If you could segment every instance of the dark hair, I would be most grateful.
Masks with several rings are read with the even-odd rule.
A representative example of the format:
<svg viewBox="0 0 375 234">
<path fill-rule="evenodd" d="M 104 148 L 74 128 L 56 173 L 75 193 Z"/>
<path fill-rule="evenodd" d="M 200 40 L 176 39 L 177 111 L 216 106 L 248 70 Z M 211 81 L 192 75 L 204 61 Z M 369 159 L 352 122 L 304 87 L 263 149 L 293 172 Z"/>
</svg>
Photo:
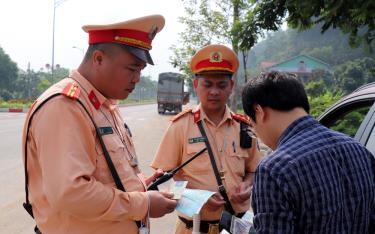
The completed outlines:
<svg viewBox="0 0 375 234">
<path fill-rule="evenodd" d="M 90 44 L 88 48 L 84 57 L 84 60 L 85 62 L 90 59 L 92 55 L 95 50 L 99 50 L 109 55 L 113 55 L 115 53 L 116 49 L 120 48 L 120 49 L 124 50 L 123 46 L 121 44 L 111 43 L 99 43 L 95 44 Z"/>
<path fill-rule="evenodd" d="M 268 107 L 280 111 L 288 111 L 301 106 L 308 114 L 310 109 L 307 96 L 302 82 L 298 80 L 295 74 L 280 72 L 268 72 L 249 80 L 242 92 L 242 102 L 245 113 L 255 121 L 255 112 L 254 108 L 257 104 L 263 107 Z"/>
</svg>

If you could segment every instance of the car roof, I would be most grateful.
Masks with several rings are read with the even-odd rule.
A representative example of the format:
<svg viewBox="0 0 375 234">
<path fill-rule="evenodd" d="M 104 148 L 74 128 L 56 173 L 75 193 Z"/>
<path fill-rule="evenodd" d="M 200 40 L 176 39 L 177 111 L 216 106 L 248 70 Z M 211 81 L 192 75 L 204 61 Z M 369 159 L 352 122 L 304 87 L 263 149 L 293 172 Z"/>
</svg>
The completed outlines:
<svg viewBox="0 0 375 234">
<path fill-rule="evenodd" d="M 363 99 L 373 97 L 371 98 L 375 97 L 375 82 L 374 82 L 362 86 L 358 88 L 351 93 L 343 97 L 338 103 L 340 102 L 344 102 L 348 100 L 359 99 Z"/>
<path fill-rule="evenodd" d="M 375 82 L 361 86 L 351 93 L 343 97 L 319 116 L 317 119 L 325 125 L 329 123 L 333 117 L 339 115 L 344 114 L 353 108 L 358 107 L 372 105 L 375 99 Z"/>
</svg>

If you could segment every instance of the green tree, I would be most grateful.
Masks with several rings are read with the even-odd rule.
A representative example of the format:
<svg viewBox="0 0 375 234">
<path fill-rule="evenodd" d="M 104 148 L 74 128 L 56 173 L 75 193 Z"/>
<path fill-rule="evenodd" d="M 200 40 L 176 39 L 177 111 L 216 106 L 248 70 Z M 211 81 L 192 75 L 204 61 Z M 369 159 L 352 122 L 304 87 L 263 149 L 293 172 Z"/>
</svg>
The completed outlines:
<svg viewBox="0 0 375 234">
<path fill-rule="evenodd" d="M 312 97 L 317 97 L 324 94 L 327 90 L 326 85 L 325 85 L 323 80 L 319 80 L 315 81 L 315 80 L 310 82 L 305 85 L 305 89 L 307 94 Z"/>
<path fill-rule="evenodd" d="M 40 93 L 37 89 L 37 85 L 39 82 L 39 78 L 37 75 L 37 73 L 32 70 L 28 70 L 27 72 L 20 70 L 18 76 L 17 80 L 15 82 L 15 89 L 16 95 L 15 93 L 15 98 L 20 99 L 33 99 L 37 97 Z"/>
<path fill-rule="evenodd" d="M 375 82 L 375 59 L 368 57 L 366 57 L 361 60 L 362 67 L 364 68 L 365 72 L 365 79 L 366 83 Z"/>
<path fill-rule="evenodd" d="M 17 64 L 13 62 L 10 58 L 4 51 L 0 46 L 0 97 L 6 100 L 13 98 L 14 84 L 15 80 L 16 80 L 18 75 L 18 71 Z"/>
<path fill-rule="evenodd" d="M 42 93 L 52 85 L 52 83 L 47 79 L 43 79 L 39 81 L 36 88 L 38 92 L 38 93 Z"/>
<path fill-rule="evenodd" d="M 367 113 L 368 113 L 369 107 L 362 107 L 357 111 L 351 112 L 345 115 L 345 117 L 340 118 L 331 128 L 334 130 L 344 133 L 352 137 L 354 137 L 359 127 Z"/>
<path fill-rule="evenodd" d="M 315 118 L 322 114 L 325 110 L 336 102 L 343 96 L 341 93 L 337 93 L 335 94 L 331 91 L 327 90 L 324 94 L 317 96 L 308 96 L 308 98 L 310 106 L 310 114 Z"/>
<path fill-rule="evenodd" d="M 145 100 L 151 100 L 156 98 L 157 85 L 157 81 L 151 80 L 151 77 L 149 76 L 141 76 L 140 81 L 136 86 L 133 92 L 129 95 L 129 99 L 140 100 L 140 99 Z"/>
<path fill-rule="evenodd" d="M 310 55 L 323 61 L 333 66 L 340 65 L 350 60 L 360 59 L 367 57 L 375 59 L 375 53 L 366 51 L 362 47 L 356 48 L 351 48 L 348 43 L 348 36 L 344 35 L 340 30 L 330 29 L 323 34 L 320 33 L 320 29 L 321 25 L 316 25 L 310 29 L 300 32 L 294 29 L 290 29 L 283 31 L 279 31 L 267 34 L 266 39 L 256 44 L 249 53 L 248 65 L 251 75 L 255 70 L 259 70 L 260 62 L 267 61 L 280 62 L 297 55 L 303 54 Z"/>
<path fill-rule="evenodd" d="M 64 78 L 68 77 L 69 73 L 69 69 L 57 65 L 53 71 L 53 75 L 51 69 L 48 67 L 46 70 L 46 72 L 44 69 L 40 69 L 37 73 L 41 81 L 42 80 L 47 79 L 51 84 L 51 85 L 59 81 Z"/>
<path fill-rule="evenodd" d="M 349 0 L 335 1 L 312 1 L 304 0 L 300 1 L 284 0 L 267 0 L 263 1 L 257 1 L 256 7 L 253 13 L 253 24 L 258 25 L 259 28 L 270 30 L 276 30 L 280 27 L 285 17 L 289 26 L 300 30 L 304 30 L 316 24 L 322 24 L 321 29 L 322 34 L 330 28 L 338 28 L 344 33 L 349 35 L 349 42 L 351 46 L 356 47 L 361 44 L 371 46 L 375 36 L 375 13 L 374 15 L 375 3 L 373 0 L 354 1 Z"/>
<path fill-rule="evenodd" d="M 171 64 L 185 74 L 187 78 L 192 78 L 191 72 L 189 66 L 191 58 L 198 49 L 211 43 L 230 44 L 237 55 L 239 51 L 248 51 L 253 44 L 248 41 L 241 44 L 242 40 L 239 33 L 243 31 L 243 23 L 247 12 L 252 9 L 249 1 L 241 0 L 184 0 L 186 16 L 179 18 L 180 22 L 186 26 L 186 30 L 179 34 L 180 38 L 178 45 L 173 45 L 171 48 L 174 54 L 171 58 Z M 237 108 L 237 95 L 233 95 L 230 106 L 235 111 Z M 238 92 L 237 85 L 237 75 L 235 74 L 233 79 L 235 83 L 234 92 Z M 243 53 L 244 58 L 241 60 L 246 62 L 247 53 Z M 188 84 L 192 84 L 190 80 Z M 244 72 L 245 76 L 248 73 Z"/>
<path fill-rule="evenodd" d="M 334 79 L 337 87 L 345 93 L 349 93 L 353 91 L 357 88 L 364 84 L 375 81 L 375 69 L 374 71 L 375 64 L 375 60 L 371 58 L 364 58 L 362 59 L 357 59 L 353 61 L 349 61 L 337 67 L 334 74 Z"/>
<path fill-rule="evenodd" d="M 66 68 L 61 67 L 57 67 L 54 69 L 54 73 L 52 77 L 51 71 L 46 70 L 48 71 L 41 70 L 37 72 L 36 73 L 37 79 L 36 77 L 37 82 L 36 84 L 37 96 L 41 94 L 43 92 L 53 84 L 69 76 L 69 70 Z"/>
<path fill-rule="evenodd" d="M 316 47 L 306 51 L 305 54 L 309 55 L 316 58 L 323 60 L 329 62 L 327 61 L 331 61 L 335 58 L 332 57 L 336 56 L 336 55 L 333 50 L 333 47 L 329 45 L 328 46 Z"/>
<path fill-rule="evenodd" d="M 247 24 L 255 28 L 250 32 L 244 32 L 244 35 L 253 33 L 257 33 L 263 29 L 276 31 L 279 28 L 285 18 L 289 26 L 300 30 L 304 30 L 318 24 L 322 24 L 321 29 L 322 34 L 330 28 L 338 28 L 346 34 L 349 34 L 349 41 L 350 45 L 355 47 L 361 44 L 371 46 L 375 37 L 375 1 L 371 0 L 354 1 L 350 0 L 330 1 L 313 1 L 303 0 L 299 1 L 291 0 L 273 0 L 253 1 L 256 5 L 253 11 L 249 13 Z"/>
<path fill-rule="evenodd" d="M 310 81 L 305 84 L 305 89 L 307 94 L 310 99 L 312 107 L 314 114 L 319 114 L 325 109 L 320 108 L 328 108 L 330 104 L 338 100 L 342 95 L 340 92 L 336 92 L 332 90 L 333 82 L 333 75 L 329 72 L 322 70 L 313 70 Z"/>
<path fill-rule="evenodd" d="M 53 72 L 53 77 L 50 78 L 52 83 L 55 83 L 69 76 L 69 69 L 62 67 L 59 66 L 55 68 Z"/>
</svg>

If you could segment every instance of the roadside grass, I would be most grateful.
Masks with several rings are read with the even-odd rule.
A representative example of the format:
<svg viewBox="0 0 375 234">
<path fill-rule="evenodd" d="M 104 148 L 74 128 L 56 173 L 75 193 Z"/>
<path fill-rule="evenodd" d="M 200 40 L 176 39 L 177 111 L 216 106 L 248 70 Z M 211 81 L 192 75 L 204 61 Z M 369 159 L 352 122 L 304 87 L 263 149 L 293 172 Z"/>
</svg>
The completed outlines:
<svg viewBox="0 0 375 234">
<path fill-rule="evenodd" d="M 30 107 L 34 100 L 10 100 L 8 101 L 0 100 L 0 108 L 28 108 Z M 154 99 L 147 99 L 143 100 L 133 99 L 124 99 L 126 100 L 121 100 L 119 104 L 124 105 L 128 105 L 147 104 L 151 104 L 156 103 L 156 100 Z"/>
<path fill-rule="evenodd" d="M 142 100 L 136 99 L 124 99 L 126 100 L 122 100 L 118 103 L 121 105 L 129 105 L 146 104 L 151 104 L 156 103 L 156 100 L 154 99 L 146 99 Z"/>
<path fill-rule="evenodd" d="M 29 108 L 33 102 L 33 100 L 7 100 L 9 101 L 0 100 L 0 108 Z"/>
</svg>

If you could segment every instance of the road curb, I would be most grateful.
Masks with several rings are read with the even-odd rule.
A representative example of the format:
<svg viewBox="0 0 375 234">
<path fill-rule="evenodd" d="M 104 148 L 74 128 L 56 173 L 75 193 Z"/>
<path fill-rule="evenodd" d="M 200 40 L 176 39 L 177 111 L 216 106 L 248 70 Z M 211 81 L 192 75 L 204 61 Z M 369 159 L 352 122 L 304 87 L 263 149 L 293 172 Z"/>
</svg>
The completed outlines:
<svg viewBox="0 0 375 234">
<path fill-rule="evenodd" d="M 152 105 L 157 103 L 155 102 L 151 103 L 134 103 L 122 104 L 118 104 L 119 107 L 135 106 L 142 105 Z"/>
<path fill-rule="evenodd" d="M 30 109 L 28 108 L 0 108 L 0 112 L 4 112 L 19 113 L 25 113 Z"/>
</svg>

